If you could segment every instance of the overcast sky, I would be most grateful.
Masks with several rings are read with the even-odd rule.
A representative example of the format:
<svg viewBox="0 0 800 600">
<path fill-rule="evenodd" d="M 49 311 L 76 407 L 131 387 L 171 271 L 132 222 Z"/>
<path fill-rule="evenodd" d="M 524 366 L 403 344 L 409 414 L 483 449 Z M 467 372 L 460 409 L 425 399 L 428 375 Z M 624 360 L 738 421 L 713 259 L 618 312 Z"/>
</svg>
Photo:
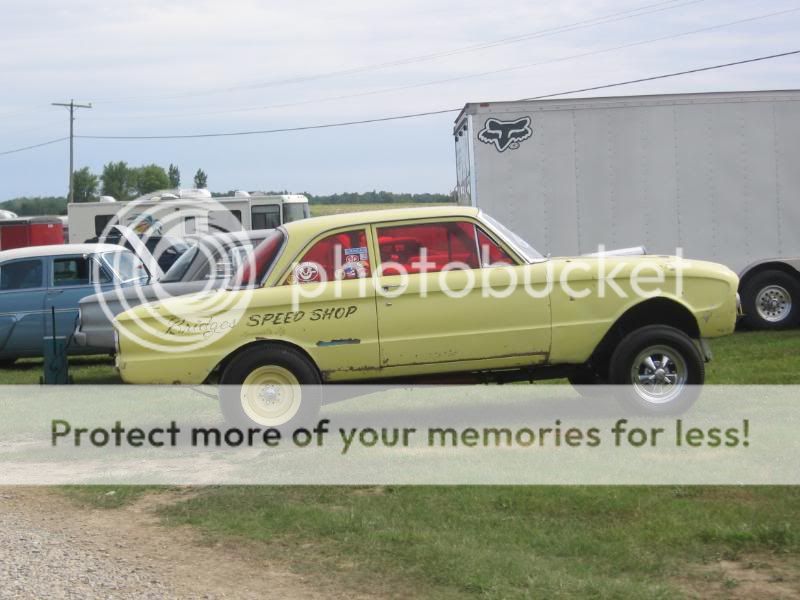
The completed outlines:
<svg viewBox="0 0 800 600">
<path fill-rule="evenodd" d="M 94 109 L 79 111 L 75 133 L 98 135 L 154 135 L 284 128 L 460 107 L 468 101 L 511 100 L 797 49 L 800 45 L 800 10 L 694 33 L 689 32 L 800 7 L 798 0 L 729 0 L 617 1 L 447 0 L 367 1 L 143 0 L 0 1 L 0 152 L 61 137 L 69 131 L 66 110 L 49 106 L 57 101 L 93 102 Z M 87 166 L 99 173 L 106 162 L 178 164 L 187 186 L 198 166 L 208 172 L 210 189 L 284 189 L 322 193 L 379 189 L 415 192 L 447 192 L 454 186 L 455 174 L 451 129 L 454 113 L 402 121 L 323 130 L 230 138 L 150 141 L 76 140 L 76 168 Z M 620 88 L 605 95 L 787 88 L 800 88 L 800 57 L 788 58 Z M 67 186 L 68 145 L 64 142 L 0 157 L 0 200 L 22 195 L 64 195 Z M 469 51 L 461 49 L 524 35 L 525 40 Z M 672 38 L 613 50 L 618 46 L 678 35 Z"/>
</svg>

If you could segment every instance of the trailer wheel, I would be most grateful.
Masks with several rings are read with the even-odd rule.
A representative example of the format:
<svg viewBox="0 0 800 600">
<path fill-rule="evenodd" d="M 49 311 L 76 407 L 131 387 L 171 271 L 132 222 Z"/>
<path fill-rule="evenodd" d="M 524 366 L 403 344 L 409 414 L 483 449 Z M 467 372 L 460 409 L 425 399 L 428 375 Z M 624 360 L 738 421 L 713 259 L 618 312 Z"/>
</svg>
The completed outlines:
<svg viewBox="0 0 800 600">
<path fill-rule="evenodd" d="M 618 386 L 617 395 L 624 407 L 639 414 L 662 415 L 680 414 L 689 408 L 697 398 L 705 378 L 704 358 L 691 338 L 683 332 L 672 327 L 660 325 L 651 325 L 635 330 L 623 338 L 613 353 L 610 364 L 610 382 Z"/>
<path fill-rule="evenodd" d="M 800 282 L 793 276 L 783 271 L 777 270 L 766 270 L 754 275 L 747 283 L 742 291 L 742 297 L 744 315 L 743 320 L 746 325 L 753 329 L 782 329 L 794 326 L 800 321 Z"/>
</svg>

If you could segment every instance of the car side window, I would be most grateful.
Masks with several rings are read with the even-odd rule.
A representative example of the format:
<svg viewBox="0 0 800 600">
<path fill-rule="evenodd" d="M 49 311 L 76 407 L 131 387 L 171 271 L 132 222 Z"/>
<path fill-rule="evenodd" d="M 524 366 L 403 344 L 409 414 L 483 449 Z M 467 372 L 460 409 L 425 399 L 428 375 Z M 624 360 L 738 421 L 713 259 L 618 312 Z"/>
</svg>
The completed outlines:
<svg viewBox="0 0 800 600">
<path fill-rule="evenodd" d="M 303 256 L 294 267 L 286 283 L 311 283 L 325 281 L 357 279 L 370 277 L 371 273 L 366 231 L 359 229 L 330 235 L 316 242 Z"/>
<path fill-rule="evenodd" d="M 79 257 L 66 257 L 53 259 L 53 279 L 52 283 L 53 287 L 61 287 L 83 285 L 88 285 L 90 282 L 90 262 L 87 258 Z"/>
<path fill-rule="evenodd" d="M 43 287 L 43 271 L 42 260 L 22 260 L 3 264 L 0 268 L 0 291 L 5 291 L 29 289 L 34 289 Z"/>
<path fill-rule="evenodd" d="M 477 236 L 482 268 L 501 265 L 514 265 L 516 262 L 479 227 L 477 227 Z"/>
<path fill-rule="evenodd" d="M 468 222 L 446 221 L 448 222 L 413 224 L 390 227 L 378 227 L 377 231 L 383 275 L 395 275 L 404 272 L 410 274 L 422 272 L 440 272 L 447 264 L 458 264 L 459 268 L 479 269 L 480 262 L 474 225 Z"/>
</svg>

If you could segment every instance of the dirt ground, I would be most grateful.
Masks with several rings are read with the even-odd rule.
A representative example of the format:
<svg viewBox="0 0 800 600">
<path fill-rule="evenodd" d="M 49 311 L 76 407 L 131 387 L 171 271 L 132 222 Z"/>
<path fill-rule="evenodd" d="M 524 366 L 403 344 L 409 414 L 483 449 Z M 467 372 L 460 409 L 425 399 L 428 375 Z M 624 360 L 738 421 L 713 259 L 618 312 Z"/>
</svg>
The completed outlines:
<svg viewBox="0 0 800 600">
<path fill-rule="evenodd" d="M 374 597 L 374 592 L 362 596 L 352 589 L 339 589 L 326 578 L 307 578 L 291 572 L 279 559 L 265 560 L 245 545 L 207 545 L 191 527 L 166 527 L 159 525 L 155 512 L 158 507 L 188 497 L 190 490 L 148 494 L 126 507 L 117 509 L 95 509 L 78 506 L 58 492 L 44 488 L 0 488 L 0 598 L 75 598 L 98 597 L 132 598 L 264 598 L 301 599 Z"/>
</svg>

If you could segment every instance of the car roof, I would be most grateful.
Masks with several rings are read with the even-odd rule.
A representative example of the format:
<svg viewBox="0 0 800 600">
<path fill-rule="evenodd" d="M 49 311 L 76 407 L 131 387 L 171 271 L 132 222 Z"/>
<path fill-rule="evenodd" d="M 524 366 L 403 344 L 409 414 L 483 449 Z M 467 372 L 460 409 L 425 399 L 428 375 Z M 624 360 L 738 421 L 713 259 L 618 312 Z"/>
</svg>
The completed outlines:
<svg viewBox="0 0 800 600">
<path fill-rule="evenodd" d="M 283 225 L 289 235 L 290 239 L 294 236 L 310 238 L 327 230 L 350 226 L 356 226 L 389 221 L 399 221 L 415 219 L 456 217 L 476 217 L 480 211 L 476 208 L 453 205 L 442 206 L 383 209 L 330 215 L 309 218 L 291 222 Z"/>
<path fill-rule="evenodd" d="M 60 244 L 30 247 L 12 249 L 10 250 L 0 251 L 0 261 L 2 261 L 25 258 L 36 258 L 52 256 L 60 256 L 80 254 L 92 254 L 104 252 L 130 252 L 122 246 L 111 244 L 85 244 Z"/>
</svg>

